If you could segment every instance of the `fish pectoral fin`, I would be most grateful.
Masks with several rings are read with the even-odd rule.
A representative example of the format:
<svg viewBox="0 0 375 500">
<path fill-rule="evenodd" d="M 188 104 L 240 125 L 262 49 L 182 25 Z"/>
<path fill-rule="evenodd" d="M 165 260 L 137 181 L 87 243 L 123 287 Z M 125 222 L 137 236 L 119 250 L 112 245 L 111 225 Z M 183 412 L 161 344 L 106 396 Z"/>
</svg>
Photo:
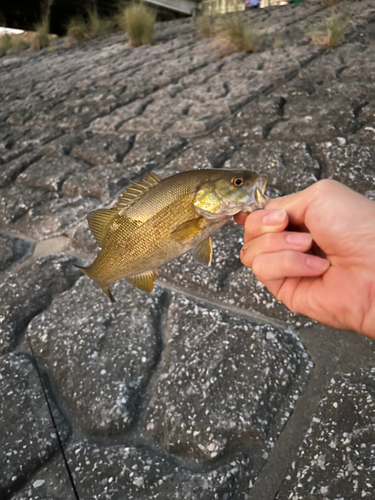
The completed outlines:
<svg viewBox="0 0 375 500">
<path fill-rule="evenodd" d="M 171 237 L 176 241 L 183 243 L 199 235 L 206 226 L 208 221 L 203 217 L 200 217 L 193 219 L 186 222 L 177 227 L 171 234 Z"/>
<path fill-rule="evenodd" d="M 211 265 L 212 257 L 212 241 L 210 237 L 203 241 L 195 248 L 191 250 L 191 252 L 194 258 L 201 264 L 207 267 Z"/>
<path fill-rule="evenodd" d="M 96 239 L 99 246 L 102 247 L 103 242 L 110 226 L 113 221 L 118 214 L 118 209 L 100 209 L 89 213 L 87 217 L 89 226 Z"/>
<path fill-rule="evenodd" d="M 128 283 L 144 291 L 151 292 L 153 289 L 155 278 L 155 274 L 158 274 L 158 270 L 154 271 L 149 271 L 142 274 L 127 277 L 126 279 Z"/>
</svg>

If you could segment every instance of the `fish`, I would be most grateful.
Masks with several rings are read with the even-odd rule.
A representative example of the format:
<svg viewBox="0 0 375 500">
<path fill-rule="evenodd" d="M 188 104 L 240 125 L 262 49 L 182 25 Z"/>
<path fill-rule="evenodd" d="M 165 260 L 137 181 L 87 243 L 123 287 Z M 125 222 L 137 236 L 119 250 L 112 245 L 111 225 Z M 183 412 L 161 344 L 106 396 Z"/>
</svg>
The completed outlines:
<svg viewBox="0 0 375 500">
<path fill-rule="evenodd" d="M 199 263 L 209 267 L 212 260 L 212 245 L 211 236 L 223 226 L 232 216 L 241 211 L 248 212 L 264 208 L 266 200 L 265 191 L 267 177 L 248 170 L 202 169 L 181 172 L 161 180 L 154 172 L 150 172 L 142 182 L 134 182 L 122 192 L 114 206 L 110 208 L 95 210 L 87 215 L 88 223 L 101 249 L 93 263 L 87 267 L 76 266 L 99 286 L 113 303 L 115 300 L 109 288 L 112 283 L 123 278 L 135 287 L 148 292 L 152 291 L 160 266 L 190 251 Z"/>
</svg>

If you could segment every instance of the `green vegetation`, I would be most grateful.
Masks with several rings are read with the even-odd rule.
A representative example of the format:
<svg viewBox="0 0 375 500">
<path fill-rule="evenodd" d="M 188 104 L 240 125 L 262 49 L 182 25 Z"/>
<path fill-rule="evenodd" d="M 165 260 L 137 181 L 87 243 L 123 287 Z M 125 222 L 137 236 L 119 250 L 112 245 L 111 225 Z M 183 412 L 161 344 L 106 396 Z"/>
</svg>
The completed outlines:
<svg viewBox="0 0 375 500">
<path fill-rule="evenodd" d="M 262 43 L 262 38 L 259 34 L 255 33 L 249 25 L 245 24 L 243 17 L 240 13 L 235 13 L 237 14 L 228 15 L 219 20 L 215 36 L 215 40 L 221 57 L 227 56 L 236 52 L 254 52 L 258 51 Z"/>
<path fill-rule="evenodd" d="M 50 28 L 50 11 L 53 0 L 46 0 L 44 6 L 44 12 L 42 16 L 41 20 L 35 27 L 35 32 L 31 40 L 31 48 L 34 50 L 40 50 L 49 46 L 50 42 L 50 36 L 49 38 Z"/>
<path fill-rule="evenodd" d="M 339 46 L 342 42 L 345 30 L 350 20 L 351 16 L 349 15 L 344 18 L 341 14 L 337 14 L 332 9 L 331 16 L 323 21 L 323 23 L 315 30 L 310 35 L 313 42 L 315 44 L 324 46 L 328 49 L 333 49 Z"/>
<path fill-rule="evenodd" d="M 12 45 L 12 39 L 10 35 L 8 34 L 4 34 L 4 35 L 0 37 L 0 57 L 2 57 L 7 54 L 8 50 L 11 49 Z"/>
<path fill-rule="evenodd" d="M 76 43 L 80 44 L 88 40 L 96 38 L 111 33 L 114 29 L 114 24 L 112 20 L 108 18 L 102 17 L 98 14 L 97 8 L 93 7 L 87 11 L 86 18 L 78 16 L 70 20 L 68 25 L 66 34 L 69 40 L 70 44 Z"/>
<path fill-rule="evenodd" d="M 0 37 L 0 57 L 2 57 L 9 53 L 18 54 L 20 51 L 30 47 L 30 39 L 29 41 L 30 36 L 27 34 L 21 34 L 13 35 L 5 34 Z"/>
<path fill-rule="evenodd" d="M 211 24 L 211 20 L 210 16 L 206 15 L 199 15 L 196 19 L 196 25 L 201 38 L 209 38 L 214 35 L 213 34 L 213 25 Z"/>
<path fill-rule="evenodd" d="M 31 44 L 31 48 L 34 50 L 40 50 L 49 46 L 50 41 L 49 32 L 50 28 L 49 23 L 49 15 L 42 19 L 42 21 L 35 26 L 35 33 L 32 39 Z"/>
<path fill-rule="evenodd" d="M 136 47 L 146 44 L 152 44 L 154 37 L 154 28 L 156 17 L 156 12 L 145 5 L 146 4 L 133 2 L 123 11 L 123 20 L 122 22 L 128 34 L 130 45 Z"/>
<path fill-rule="evenodd" d="M 279 36 L 277 36 L 274 41 L 273 45 L 273 49 L 276 50 L 278 50 L 282 48 L 284 44 L 284 43 L 283 39 Z"/>
</svg>

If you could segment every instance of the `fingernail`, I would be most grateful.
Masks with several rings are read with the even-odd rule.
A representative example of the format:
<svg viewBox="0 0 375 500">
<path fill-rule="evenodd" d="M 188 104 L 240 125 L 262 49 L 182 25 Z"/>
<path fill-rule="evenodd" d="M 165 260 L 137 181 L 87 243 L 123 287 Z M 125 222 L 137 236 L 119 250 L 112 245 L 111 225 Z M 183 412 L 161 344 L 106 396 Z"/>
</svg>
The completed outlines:
<svg viewBox="0 0 375 500">
<path fill-rule="evenodd" d="M 263 224 L 266 225 L 270 225 L 272 226 L 281 224 L 285 219 L 286 217 L 286 211 L 282 209 L 283 210 L 275 210 L 264 215 L 263 220 Z"/>
<path fill-rule="evenodd" d="M 309 256 L 306 260 L 306 265 L 315 271 L 324 272 L 329 268 L 330 264 L 328 260 L 313 256 Z"/>
<path fill-rule="evenodd" d="M 305 246 L 310 244 L 312 240 L 311 234 L 307 233 L 291 233 L 286 236 L 286 242 L 292 245 L 299 246 Z"/>
</svg>

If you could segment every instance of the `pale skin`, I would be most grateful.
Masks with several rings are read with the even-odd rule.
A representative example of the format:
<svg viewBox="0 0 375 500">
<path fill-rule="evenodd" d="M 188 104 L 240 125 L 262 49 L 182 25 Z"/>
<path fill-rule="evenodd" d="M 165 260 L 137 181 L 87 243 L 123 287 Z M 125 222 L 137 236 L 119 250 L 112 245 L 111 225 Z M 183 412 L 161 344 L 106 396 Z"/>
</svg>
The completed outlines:
<svg viewBox="0 0 375 500">
<path fill-rule="evenodd" d="M 244 226 L 244 245 L 240 255 L 243 265 L 252 268 L 254 273 L 276 298 L 286 305 L 293 312 L 300 313 L 337 329 L 352 330 L 375 339 L 375 202 L 332 180 L 322 180 L 298 193 L 268 201 L 265 209 L 248 214 L 240 213 L 235 216 L 236 222 Z"/>
</svg>

